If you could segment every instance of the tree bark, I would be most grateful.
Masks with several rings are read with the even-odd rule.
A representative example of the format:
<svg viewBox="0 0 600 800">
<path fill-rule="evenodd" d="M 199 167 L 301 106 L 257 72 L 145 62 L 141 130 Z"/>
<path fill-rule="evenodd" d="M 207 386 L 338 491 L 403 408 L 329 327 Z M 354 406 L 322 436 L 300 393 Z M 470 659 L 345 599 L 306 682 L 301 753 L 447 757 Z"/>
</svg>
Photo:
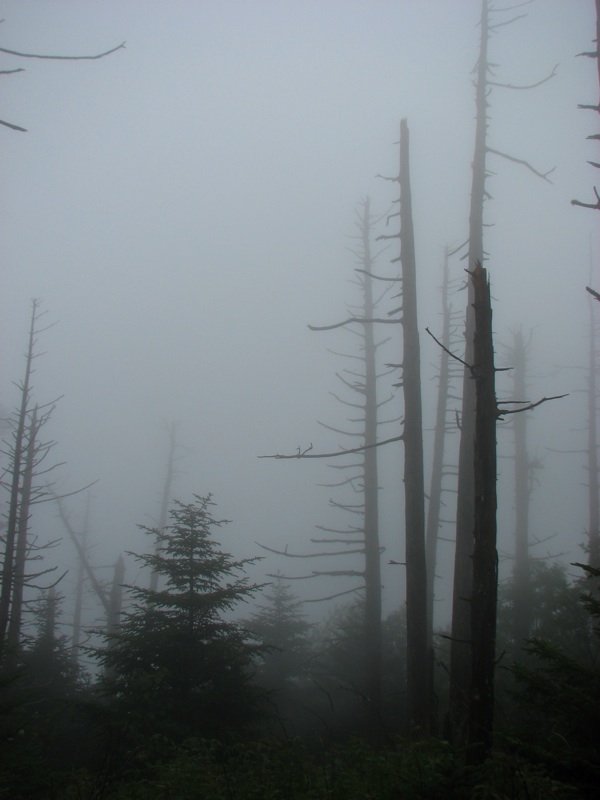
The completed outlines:
<svg viewBox="0 0 600 800">
<path fill-rule="evenodd" d="M 486 271 L 479 263 L 471 274 L 474 292 L 475 331 L 474 348 L 474 366 L 476 393 L 476 409 L 474 455 L 475 478 L 474 511 L 473 584 L 471 614 L 472 678 L 469 712 L 469 762 L 476 764 L 481 763 L 489 752 L 492 742 L 494 710 L 494 687 L 498 560 L 496 545 L 497 479 L 496 428 L 497 412 L 490 290 Z"/>
<path fill-rule="evenodd" d="M 37 406 L 33 410 L 29 426 L 29 431 L 22 482 L 17 535 L 14 566 L 12 598 L 7 638 L 7 660 L 16 659 L 21 639 L 21 623 L 25 577 L 25 569 L 28 547 L 28 534 L 30 511 L 30 505 L 36 450 L 36 437 L 39 429 L 38 418 L 38 411 Z"/>
<path fill-rule="evenodd" d="M 590 298 L 589 302 L 590 310 L 590 333 L 588 389 L 588 511 L 589 515 L 588 528 L 588 564 L 595 568 L 600 568 L 600 501 L 597 426 L 597 405 L 598 401 L 597 372 L 596 334 L 595 315 L 596 303 Z"/>
<path fill-rule="evenodd" d="M 377 448 L 372 447 L 364 450 L 363 463 L 364 497 L 365 588 L 365 622 L 367 689 L 369 698 L 368 725 L 369 740 L 376 743 L 381 737 L 381 681 L 382 665 L 381 576 L 378 507 L 378 461 Z M 365 378 L 364 383 L 365 396 L 364 413 L 364 445 L 371 445 L 377 441 L 378 416 L 377 393 L 376 348 L 373 324 L 363 324 Z M 371 236 L 370 201 L 367 196 L 364 204 L 361 230 L 364 277 L 363 283 L 364 295 L 364 318 L 369 319 L 374 317 L 374 307 L 371 276 L 372 266 L 370 240 Z"/>
<path fill-rule="evenodd" d="M 463 376 L 463 385 L 457 504 L 456 541 L 454 572 L 450 667 L 450 734 L 457 743 L 465 741 L 468 704 L 471 679 L 471 655 L 470 651 L 472 566 L 474 513 L 474 488 L 475 384 L 469 370 L 465 369 Z M 477 264 L 483 264 L 483 209 L 485 196 L 488 71 L 488 0 L 482 0 L 480 49 L 477 67 L 476 92 L 476 126 L 470 205 L 468 256 L 469 270 L 474 270 Z M 474 293 L 473 282 L 469 280 L 465 328 L 465 362 L 472 365 L 474 349 Z"/>
<path fill-rule="evenodd" d="M 168 428 L 169 442 L 169 451 L 167 461 L 167 467 L 163 489 L 160 517 L 158 530 L 162 532 L 165 528 L 167 523 L 169 504 L 171 500 L 171 493 L 174 474 L 174 461 L 176 449 L 176 423 L 171 423 Z M 155 569 L 151 574 L 150 581 L 150 587 L 151 591 L 157 591 L 158 587 L 158 574 Z M 158 554 L 161 548 L 157 542 L 155 553 Z"/>
<path fill-rule="evenodd" d="M 514 610 L 514 639 L 517 653 L 530 635 L 531 621 L 531 602 L 529 540 L 529 511 L 531 471 L 527 448 L 527 413 L 517 413 L 513 417 L 515 477 L 515 557 L 513 574 L 515 591 Z M 526 396 L 526 350 L 521 328 L 515 333 L 512 353 L 514 382 L 513 391 L 515 400 L 524 400 Z"/>
<path fill-rule="evenodd" d="M 35 299 L 32 303 L 32 308 L 24 378 L 20 386 L 21 400 L 17 419 L 10 467 L 11 483 L 9 506 L 2 570 L 2 586 L 0 592 L 0 665 L 3 662 L 6 648 L 6 636 L 9 620 L 14 580 L 14 567 L 16 543 L 20 510 L 20 496 L 22 483 L 23 460 L 25 456 L 25 433 L 30 395 L 30 385 L 36 335 L 36 325 L 39 317 L 38 310 L 38 303 Z"/>
<path fill-rule="evenodd" d="M 402 285 L 403 367 L 405 465 L 404 470 L 405 506 L 407 641 L 407 682 L 409 726 L 414 733 L 426 734 L 430 731 L 431 697 L 430 641 L 428 642 L 427 588 L 425 542 L 424 487 L 420 361 L 420 346 L 417 309 L 416 263 L 411 191 L 409 149 L 409 132 L 406 119 L 402 119 L 400 135 L 400 205 Z"/>
</svg>

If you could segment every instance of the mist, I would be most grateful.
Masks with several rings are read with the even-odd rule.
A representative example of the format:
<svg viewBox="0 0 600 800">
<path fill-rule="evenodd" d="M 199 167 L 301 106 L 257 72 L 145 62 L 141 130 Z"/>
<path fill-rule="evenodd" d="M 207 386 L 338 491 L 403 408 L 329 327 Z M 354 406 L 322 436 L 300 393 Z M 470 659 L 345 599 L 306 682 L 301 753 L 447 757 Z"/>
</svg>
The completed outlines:
<svg viewBox="0 0 600 800">
<path fill-rule="evenodd" d="M 478 51 L 479 2 L 368 2 L 78 3 L 2 3 L 4 46 L 22 52 L 83 55 L 101 52 L 125 41 L 126 47 L 99 61 L 27 61 L 24 72 L 4 77 L 4 119 L 27 129 L 26 134 L 2 128 L 3 387 L 0 403 L 5 414 L 19 401 L 13 382 L 21 378 L 31 298 L 40 298 L 51 328 L 40 336 L 33 391 L 40 403 L 59 399 L 48 430 L 60 468 L 55 489 L 65 494 L 91 483 L 92 563 L 107 568 L 122 553 L 148 547 L 137 525 L 156 525 L 168 450 L 167 425 L 177 423 L 176 499 L 213 493 L 220 515 L 230 520 L 221 542 L 239 557 L 264 555 L 256 574 L 303 572 L 257 545 L 308 553 L 315 525 L 338 526 L 325 462 L 258 459 L 309 447 L 326 453 L 348 444 L 316 422 L 342 427 L 347 412 L 332 397 L 341 360 L 330 352 L 351 349 L 353 340 L 341 331 L 314 333 L 307 326 L 339 322 L 356 296 L 351 248 L 357 202 L 369 195 L 375 213 L 388 214 L 396 197 L 394 185 L 378 176 L 396 176 L 400 118 L 409 119 L 426 431 L 434 424 L 439 347 L 423 331 L 439 325 L 442 251 L 467 239 L 474 113 L 473 71 Z M 593 28 L 592 3 L 546 0 L 528 6 L 525 18 L 496 32 L 490 45 L 498 82 L 518 85 L 538 82 L 558 64 L 556 76 L 533 91 L 493 90 L 489 145 L 550 174 L 544 181 L 523 165 L 497 157 L 488 186 L 486 249 L 492 286 L 498 365 L 517 325 L 530 335 L 530 400 L 563 393 L 569 397 L 536 409 L 529 420 L 529 450 L 542 464 L 532 496 L 532 529 L 540 539 L 552 536 L 540 553 L 578 561 L 587 521 L 584 458 L 584 395 L 588 309 L 584 286 L 597 284 L 598 225 L 593 212 L 569 205 L 572 198 L 590 199 L 593 182 L 590 114 L 576 107 L 597 97 L 594 69 L 576 54 L 588 48 Z M 380 454 L 382 563 L 403 560 L 402 444 L 396 442 Z M 63 540 L 47 557 L 66 575 L 59 592 L 70 597 L 77 558 L 51 503 L 37 506 L 31 525 L 40 540 Z M 508 574 L 514 534 L 511 462 L 500 459 L 499 548 Z M 437 623 L 449 622 L 452 543 L 440 544 Z M 404 574 L 392 566 L 384 570 L 384 608 L 393 610 L 404 602 Z M 85 494 L 67 500 L 72 522 L 82 526 Z M 328 593 L 326 584 L 293 585 L 307 600 Z M 499 453 L 509 455 L 512 433 L 499 428 Z M 450 263 L 452 278 L 463 279 L 466 264 L 458 255 Z M 401 332 L 394 329 L 387 351 L 398 362 Z M 499 377 L 499 398 L 510 398 L 511 376 Z M 389 275 L 393 248 L 376 262 Z M 134 562 L 127 561 L 127 583 L 139 580 Z M 312 616 L 321 619 L 331 604 L 310 606 Z M 466 292 L 452 296 L 453 309 L 465 308 Z M 403 416 L 399 392 L 389 416 Z M 88 623 L 99 614 L 88 597 Z M 431 433 L 426 433 L 426 459 L 430 457 Z"/>
</svg>

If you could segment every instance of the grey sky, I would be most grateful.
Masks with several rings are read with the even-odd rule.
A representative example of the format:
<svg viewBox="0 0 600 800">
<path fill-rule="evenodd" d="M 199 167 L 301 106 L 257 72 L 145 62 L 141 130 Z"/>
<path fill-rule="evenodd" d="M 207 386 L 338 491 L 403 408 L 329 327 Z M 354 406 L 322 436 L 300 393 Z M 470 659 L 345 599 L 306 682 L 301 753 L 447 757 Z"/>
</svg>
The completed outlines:
<svg viewBox="0 0 600 800">
<path fill-rule="evenodd" d="M 97 62 L 2 61 L 3 67 L 26 66 L 26 73 L 3 77 L 3 118 L 29 129 L 24 135 L 2 128 L 2 311 L 3 407 L 16 403 L 9 381 L 20 377 L 31 297 L 41 297 L 55 327 L 43 337 L 34 388 L 41 402 L 63 394 L 51 427 L 65 491 L 95 479 L 92 526 L 100 561 L 114 559 L 119 550 L 142 546 L 135 524 L 156 518 L 167 446 L 163 422 L 178 419 L 184 445 L 175 495 L 214 492 L 221 515 L 235 520 L 223 540 L 244 555 L 255 554 L 254 540 L 303 549 L 315 524 L 333 521 L 324 490 L 316 488 L 325 465 L 258 461 L 257 454 L 339 444 L 314 421 L 334 422 L 343 411 L 329 397 L 338 363 L 325 348 L 345 345 L 341 336 L 309 333 L 306 324 L 337 321 L 352 296 L 350 243 L 356 202 L 369 193 L 375 210 L 384 212 L 394 198 L 393 186 L 374 175 L 396 173 L 399 118 L 409 117 L 422 327 L 437 325 L 442 247 L 466 239 L 474 110 L 472 75 L 478 48 L 479 0 L 159 2 L 116 0 L 75 2 L 1 2 L 3 46 L 16 50 L 71 54 L 96 53 L 126 40 L 126 49 Z M 485 221 L 495 223 L 487 238 L 498 337 L 505 342 L 518 322 L 536 332 L 532 351 L 537 377 L 534 395 L 574 391 L 582 384 L 579 372 L 552 372 L 554 364 L 584 364 L 589 250 L 598 251 L 597 214 L 569 206 L 570 198 L 592 199 L 594 147 L 585 141 L 594 117 L 575 106 L 598 99 L 593 63 L 573 56 L 590 46 L 594 5 L 586 0 L 539 0 L 527 8 L 528 17 L 496 33 L 490 48 L 500 82 L 534 83 L 559 63 L 558 76 L 534 92 L 492 92 L 490 146 L 528 160 L 541 171 L 556 166 L 550 186 L 514 164 L 495 159 Z M 574 457 L 567 462 L 549 458 L 535 500 L 540 525 L 572 534 L 575 548 L 585 521 L 581 506 L 583 473 Z M 532 448 L 580 445 L 583 398 L 574 393 L 557 409 L 541 409 L 532 426 Z M 382 481 L 386 546 L 391 557 L 403 556 L 403 534 L 396 529 L 402 449 L 396 445 Z M 434 400 L 429 364 L 437 361 L 436 347 L 423 339 L 428 425 Z M 36 515 L 36 526 L 60 531 L 51 508 Z M 387 605 L 401 599 L 401 579 L 391 575 Z M 510 497 L 504 505 L 506 549 L 510 549 Z M 466 265 L 454 259 L 455 276 Z M 72 502 L 74 518 L 83 504 Z"/>
</svg>

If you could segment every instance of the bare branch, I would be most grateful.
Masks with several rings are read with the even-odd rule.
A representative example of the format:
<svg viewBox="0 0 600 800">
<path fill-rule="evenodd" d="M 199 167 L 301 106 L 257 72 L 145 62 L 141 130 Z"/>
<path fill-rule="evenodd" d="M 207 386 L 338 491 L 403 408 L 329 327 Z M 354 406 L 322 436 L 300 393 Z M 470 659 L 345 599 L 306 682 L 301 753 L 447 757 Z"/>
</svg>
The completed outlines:
<svg viewBox="0 0 600 800">
<path fill-rule="evenodd" d="M 530 163 L 525 160 L 514 157 L 493 148 L 488 147 L 487 151 L 512 162 L 519 164 L 525 167 L 537 176 L 549 183 L 552 183 L 548 177 L 555 169 L 555 167 L 543 173 L 535 169 Z"/>
<path fill-rule="evenodd" d="M 586 291 L 593 297 L 597 300 L 600 301 L 600 293 L 597 292 L 590 287 L 586 287 Z"/>
<path fill-rule="evenodd" d="M 305 451 L 301 452 L 299 447 L 299 453 L 290 455 L 282 454 L 266 455 L 258 456 L 258 458 L 289 459 L 318 458 L 331 458 L 359 452 L 375 447 L 383 446 L 394 442 L 403 440 L 403 435 L 399 435 L 369 445 L 365 445 L 360 447 L 347 449 L 329 453 L 313 454 L 308 452 L 312 449 L 312 444 Z"/>
<path fill-rule="evenodd" d="M 508 414 L 512 414 L 521 413 L 532 409 L 544 403 L 549 401 L 563 398 L 569 395 L 568 393 L 555 396 L 544 397 L 537 401 L 524 406 L 518 409 L 497 409 L 497 415 L 500 417 Z"/>
<path fill-rule="evenodd" d="M 269 547 L 258 542 L 255 542 L 259 547 L 269 552 L 287 557 L 296 558 L 317 558 L 327 556 L 339 556 L 356 553 L 360 553 L 364 552 L 364 549 L 350 550 L 344 550 L 333 552 L 324 552 L 304 554 L 299 554 L 289 553 L 286 546 L 286 549 L 282 551 Z"/>
<path fill-rule="evenodd" d="M 0 47 L 0 52 L 10 55 L 19 57 L 28 58 L 52 60 L 97 60 L 113 53 L 120 49 L 125 48 L 126 41 L 121 43 L 121 44 L 109 50 L 99 54 L 94 55 L 76 56 L 50 55 L 27 53 L 15 51 Z"/>
<path fill-rule="evenodd" d="M 359 587 L 356 587 L 352 589 L 340 592 L 324 597 L 305 600 L 304 602 L 311 603 L 322 602 L 337 598 L 342 596 L 364 590 L 363 586 Z"/>
<path fill-rule="evenodd" d="M 376 318 L 367 318 L 349 317 L 349 318 L 339 323 L 326 326 L 316 326 L 308 325 L 308 328 L 313 331 L 317 331 L 330 330 L 345 326 L 346 325 L 352 323 L 367 324 L 376 323 L 397 324 L 400 320 L 395 320 Z"/>
<path fill-rule="evenodd" d="M 571 200 L 571 205 L 600 210 L 600 195 L 596 187 L 593 187 L 594 193 L 598 201 L 594 204 L 585 203 L 577 200 Z"/>
<path fill-rule="evenodd" d="M 470 365 L 447 348 L 438 340 L 428 327 L 426 327 L 426 331 L 443 350 L 455 360 L 460 363 L 468 369 L 473 374 L 473 369 L 472 365 Z"/>
<path fill-rule="evenodd" d="M 556 64 L 545 78 L 535 83 L 527 85 L 517 85 L 509 83 L 503 83 L 491 81 L 488 81 L 488 85 L 515 90 L 527 90 L 536 88 L 553 78 L 556 74 L 558 64 Z"/>
<path fill-rule="evenodd" d="M 2 125 L 14 130 L 22 132 L 27 132 L 27 129 L 26 129 L 22 127 L 8 122 L 3 120 L 0 120 L 0 125 Z"/>
</svg>

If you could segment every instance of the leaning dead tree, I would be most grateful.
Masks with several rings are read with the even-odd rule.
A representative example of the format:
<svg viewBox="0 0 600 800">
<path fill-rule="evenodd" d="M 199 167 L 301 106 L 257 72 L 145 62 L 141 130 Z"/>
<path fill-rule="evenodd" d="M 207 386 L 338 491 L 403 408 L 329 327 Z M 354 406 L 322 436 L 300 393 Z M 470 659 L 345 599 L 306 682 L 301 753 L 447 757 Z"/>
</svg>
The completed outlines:
<svg viewBox="0 0 600 800">
<path fill-rule="evenodd" d="M 599 91 L 600 89 L 600 0 L 595 0 L 596 20 L 594 41 L 596 46 L 594 50 L 583 52 L 578 55 L 588 57 L 596 60 L 596 65 L 598 76 Z M 595 202 L 585 202 L 574 199 L 571 202 L 572 205 L 598 210 L 600 210 L 600 193 L 595 185 L 593 189 L 595 197 Z M 594 111 L 600 116 L 600 98 L 597 104 L 580 104 L 577 108 Z M 597 143 L 600 142 L 600 129 L 590 135 L 586 138 Z M 600 163 L 595 160 L 588 160 L 588 162 L 594 169 L 600 169 Z M 600 118 L 596 117 L 597 123 Z"/>
<path fill-rule="evenodd" d="M 459 742 L 465 740 L 468 705 L 471 681 L 470 631 L 474 510 L 474 479 L 475 385 L 469 370 L 465 368 L 463 380 L 456 525 L 456 542 L 454 575 L 450 665 L 450 734 Z M 480 26 L 480 44 L 475 83 L 476 117 L 474 154 L 473 158 L 467 259 L 470 272 L 485 261 L 483 237 L 485 199 L 489 196 L 486 187 L 488 155 L 504 159 L 523 167 L 536 176 L 548 182 L 552 170 L 541 172 L 525 160 L 491 147 L 488 142 L 489 117 L 488 112 L 490 94 L 495 88 L 517 90 L 532 89 L 541 85 L 554 76 L 556 68 L 544 79 L 529 85 L 502 83 L 495 80 L 493 64 L 489 61 L 488 52 L 490 36 L 497 29 L 521 18 L 519 13 L 508 19 L 500 15 L 515 7 L 497 8 L 492 6 L 491 0 L 482 0 Z M 474 290 L 472 282 L 467 281 L 468 294 L 465 324 L 465 362 L 472 365 L 474 350 Z"/>
<path fill-rule="evenodd" d="M 125 47 L 125 41 L 120 44 L 106 51 L 92 55 L 75 56 L 57 55 L 53 55 L 23 52 L 0 47 L 0 52 L 12 58 L 23 59 L 46 60 L 74 61 L 89 60 L 97 60 L 109 55 Z M 19 132 L 27 132 L 27 129 L 19 125 L 0 119 L 0 125 Z M 11 75 L 25 71 L 23 67 L 0 70 L 0 75 Z"/>
<path fill-rule="evenodd" d="M 351 317 L 337 326 L 308 326 L 313 330 L 328 330 L 338 327 L 350 328 L 360 338 L 357 352 L 334 354 L 350 360 L 353 366 L 338 372 L 336 376 L 352 399 L 332 393 L 335 399 L 349 410 L 348 427 L 343 429 L 320 423 L 327 429 L 341 435 L 361 440 L 362 444 L 355 448 L 342 448 L 336 453 L 312 453 L 310 448 L 296 454 L 297 458 L 344 456 L 342 462 L 328 465 L 342 474 L 341 480 L 323 485 L 346 492 L 347 499 L 340 501 L 330 499 L 330 505 L 351 516 L 354 522 L 343 528 L 316 526 L 323 534 L 310 540 L 317 549 L 302 555 L 265 548 L 281 555 L 294 558 L 326 558 L 338 561 L 347 556 L 363 556 L 363 569 L 330 569 L 314 570 L 306 576 L 286 576 L 287 580 L 320 577 L 346 577 L 357 579 L 357 585 L 351 589 L 329 595 L 322 600 L 364 590 L 363 616 L 365 652 L 363 697 L 367 700 L 365 706 L 368 737 L 374 742 L 382 735 L 381 712 L 382 635 L 381 630 L 381 580 L 378 501 L 379 485 L 377 456 L 379 419 L 379 408 L 393 398 L 378 401 L 377 380 L 390 372 L 378 373 L 377 352 L 388 340 L 376 340 L 374 328 L 375 308 L 390 287 L 384 289 L 378 299 L 374 299 L 372 271 L 375 258 L 371 252 L 371 231 L 375 220 L 370 210 L 370 201 L 367 197 L 358 210 L 359 245 L 355 252 L 360 265 L 354 281 L 358 285 L 361 296 L 360 306 L 348 308 Z"/>
</svg>

